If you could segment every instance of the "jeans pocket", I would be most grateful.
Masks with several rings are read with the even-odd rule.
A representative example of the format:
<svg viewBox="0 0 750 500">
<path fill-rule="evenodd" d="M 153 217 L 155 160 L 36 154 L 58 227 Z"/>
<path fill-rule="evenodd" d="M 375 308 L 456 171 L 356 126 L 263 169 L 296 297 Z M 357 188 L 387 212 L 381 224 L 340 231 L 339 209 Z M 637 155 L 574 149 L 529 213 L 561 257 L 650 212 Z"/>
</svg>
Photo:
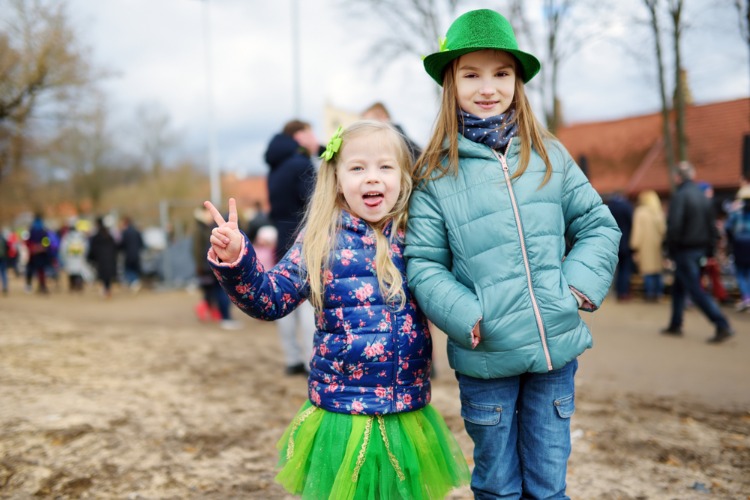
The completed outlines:
<svg viewBox="0 0 750 500">
<path fill-rule="evenodd" d="M 502 407 L 498 405 L 477 404 L 466 400 L 461 400 L 461 415 L 463 419 L 473 424 L 490 426 L 499 424 L 502 411 Z"/>
<path fill-rule="evenodd" d="M 572 394 L 556 399 L 553 403 L 555 407 L 560 418 L 566 419 L 571 418 L 575 411 L 575 405 L 574 394 Z"/>
</svg>

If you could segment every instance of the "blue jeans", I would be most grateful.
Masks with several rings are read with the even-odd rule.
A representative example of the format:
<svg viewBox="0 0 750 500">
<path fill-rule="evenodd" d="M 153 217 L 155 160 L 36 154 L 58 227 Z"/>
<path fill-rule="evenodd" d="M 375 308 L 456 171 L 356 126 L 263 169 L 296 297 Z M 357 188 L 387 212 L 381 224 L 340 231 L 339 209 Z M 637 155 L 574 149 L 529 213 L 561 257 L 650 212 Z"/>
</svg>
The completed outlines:
<svg viewBox="0 0 750 500">
<path fill-rule="evenodd" d="M 0 257 L 0 281 L 2 284 L 2 292 L 8 292 L 7 263 L 7 259 L 3 257 Z"/>
<path fill-rule="evenodd" d="M 522 498 L 565 499 L 567 463 L 571 451 L 570 430 L 570 419 L 574 412 L 574 377 L 579 361 L 573 360 L 562 368 L 546 373 L 528 373 L 518 376 L 487 380 L 456 374 L 459 384 L 462 414 L 467 432 L 474 442 L 474 470 L 472 474 L 471 487 L 476 499 L 518 499 Z"/>
<path fill-rule="evenodd" d="M 735 264 L 735 274 L 737 283 L 741 296 L 741 300 L 750 300 L 750 266 L 743 266 Z"/>
<path fill-rule="evenodd" d="M 654 274 L 648 274 L 643 276 L 644 297 L 647 299 L 658 299 L 662 295 L 663 287 L 662 280 L 662 276 L 659 272 Z"/>
<path fill-rule="evenodd" d="M 682 326 L 686 298 L 689 294 L 692 301 L 718 329 L 729 329 L 729 324 L 717 305 L 713 300 L 703 289 L 700 282 L 700 261 L 706 255 L 703 250 L 697 249 L 695 250 L 681 250 L 673 252 L 672 258 L 675 264 L 674 277 L 672 292 L 672 314 L 669 327 L 678 328 Z"/>
<path fill-rule="evenodd" d="M 632 254 L 628 253 L 618 255 L 618 263 L 616 267 L 615 280 L 615 290 L 618 299 L 627 298 L 630 294 L 631 277 L 633 268 L 632 263 Z"/>
</svg>

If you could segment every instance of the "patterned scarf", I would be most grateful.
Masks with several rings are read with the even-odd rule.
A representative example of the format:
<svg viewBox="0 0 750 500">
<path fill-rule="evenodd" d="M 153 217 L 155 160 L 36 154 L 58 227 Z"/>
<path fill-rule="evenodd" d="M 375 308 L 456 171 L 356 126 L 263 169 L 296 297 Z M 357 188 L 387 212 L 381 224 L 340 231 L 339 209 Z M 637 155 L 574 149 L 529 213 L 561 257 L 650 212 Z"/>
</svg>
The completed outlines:
<svg viewBox="0 0 750 500">
<path fill-rule="evenodd" d="M 511 138 L 517 135 L 518 126 L 516 122 L 511 124 L 515 115 L 515 110 L 487 118 L 480 118 L 474 115 L 458 109 L 459 127 L 459 132 L 468 139 L 475 142 L 485 144 L 494 149 L 499 151 L 503 151 L 509 142 Z"/>
</svg>

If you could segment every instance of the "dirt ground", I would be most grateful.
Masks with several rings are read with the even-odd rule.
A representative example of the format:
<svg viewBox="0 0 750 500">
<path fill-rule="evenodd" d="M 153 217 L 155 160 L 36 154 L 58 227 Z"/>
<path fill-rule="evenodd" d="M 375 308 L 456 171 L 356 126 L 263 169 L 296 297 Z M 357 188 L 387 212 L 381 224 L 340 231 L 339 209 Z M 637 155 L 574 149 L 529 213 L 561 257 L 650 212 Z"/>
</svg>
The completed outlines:
<svg viewBox="0 0 750 500">
<path fill-rule="evenodd" d="M 276 499 L 291 498 L 275 482 L 276 442 L 307 394 L 304 378 L 283 376 L 280 349 L 274 326 L 233 312 L 244 325 L 241 331 L 223 331 L 214 324 L 198 323 L 191 308 L 199 301 L 197 292 L 143 290 L 136 295 L 116 288 L 113 299 L 105 301 L 92 287 L 79 297 L 60 290 L 44 296 L 26 294 L 16 279 L 8 297 L 0 297 L 0 498 L 236 499 Z M 584 316 L 594 330 L 595 348 L 582 355 L 577 380 L 577 409 L 572 422 L 574 444 L 569 469 L 569 495 L 576 499 L 749 499 L 750 489 L 750 316 L 725 309 L 738 334 L 725 345 L 706 345 L 711 326 L 695 311 L 688 311 L 684 338 L 665 338 L 657 334 L 668 318 L 668 304 L 617 303 L 610 300 L 598 313 Z M 437 335 L 433 404 L 444 416 L 471 462 L 472 445 L 462 426 L 456 383 L 445 359 L 445 337 Z M 455 499 L 472 498 L 467 487 L 450 495 Z"/>
</svg>

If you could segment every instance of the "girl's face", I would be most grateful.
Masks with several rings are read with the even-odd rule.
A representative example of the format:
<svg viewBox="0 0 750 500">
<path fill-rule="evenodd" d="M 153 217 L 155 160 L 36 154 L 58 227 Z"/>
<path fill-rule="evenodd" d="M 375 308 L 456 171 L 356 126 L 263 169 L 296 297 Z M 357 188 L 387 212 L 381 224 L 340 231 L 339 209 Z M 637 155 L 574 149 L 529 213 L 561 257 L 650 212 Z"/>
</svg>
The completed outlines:
<svg viewBox="0 0 750 500">
<path fill-rule="evenodd" d="M 473 52 L 461 56 L 458 60 L 456 72 L 456 85 L 458 105 L 464 111 L 482 118 L 486 118 L 502 114 L 509 108 L 513 100 L 516 80 L 515 59 L 508 53 L 496 50 L 487 49 Z"/>
<path fill-rule="evenodd" d="M 401 188 L 401 168 L 398 162 L 397 149 L 383 131 L 355 136 L 347 139 L 342 148 L 336 168 L 338 189 L 345 199 L 349 212 L 371 223 L 377 223 L 390 213 L 398 200 Z"/>
</svg>

